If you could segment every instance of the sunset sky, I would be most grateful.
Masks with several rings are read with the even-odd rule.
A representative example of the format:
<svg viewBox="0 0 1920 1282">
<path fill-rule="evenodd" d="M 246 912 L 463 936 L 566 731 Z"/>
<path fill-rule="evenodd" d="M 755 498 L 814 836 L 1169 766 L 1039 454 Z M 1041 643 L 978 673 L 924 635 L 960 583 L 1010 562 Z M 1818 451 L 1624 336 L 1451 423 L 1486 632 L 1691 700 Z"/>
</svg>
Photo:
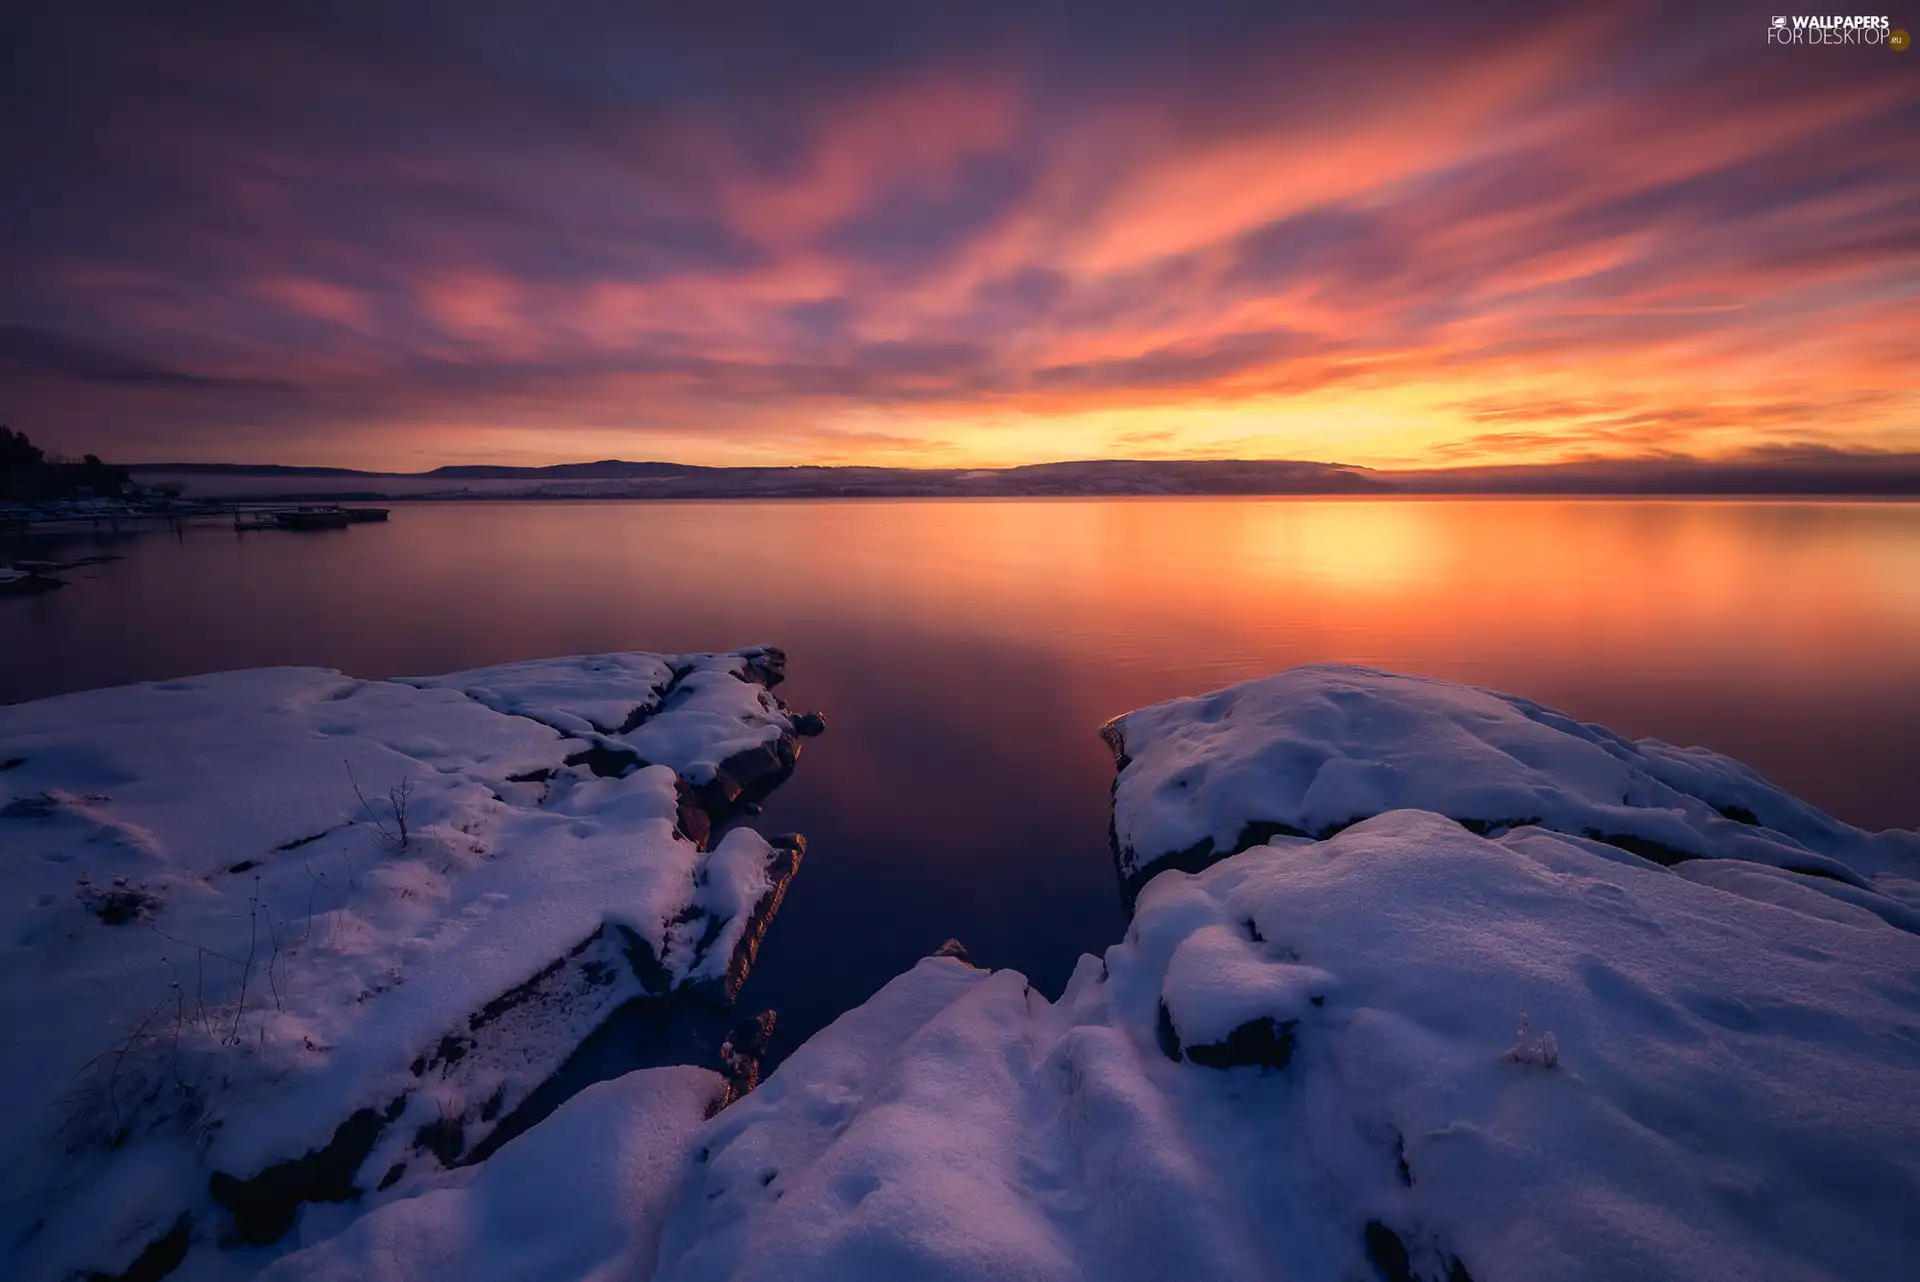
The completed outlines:
<svg viewBox="0 0 1920 1282">
<path fill-rule="evenodd" d="M 696 462 L 997 465 L 1067 458 L 1279 457 L 1416 467 L 1681 453 L 1702 457 L 1920 448 L 1920 53 L 1871 47 L 1770 47 L 1758 5 L 940 4 L 171 3 L 104 7 L 63 0 L 0 17 L 0 419 L 52 448 L 124 459 L 306 463 L 409 470 L 451 462 L 539 463 L 608 457 Z M 1920 30 L 1920 9 L 1874 7 L 1897 27 Z"/>
</svg>

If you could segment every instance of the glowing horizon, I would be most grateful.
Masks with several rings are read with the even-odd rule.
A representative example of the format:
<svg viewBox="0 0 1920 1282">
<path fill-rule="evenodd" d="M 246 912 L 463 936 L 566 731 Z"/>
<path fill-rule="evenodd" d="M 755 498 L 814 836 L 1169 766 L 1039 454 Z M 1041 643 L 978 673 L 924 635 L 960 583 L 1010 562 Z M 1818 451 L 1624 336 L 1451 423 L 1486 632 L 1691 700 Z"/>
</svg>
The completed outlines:
<svg viewBox="0 0 1920 1282">
<path fill-rule="evenodd" d="M 758 16 L 761 43 L 686 15 L 642 24 L 619 11 L 533 26 L 466 9 L 372 17 L 348 6 L 320 22 L 264 13 L 221 23 L 125 16 L 85 30 L 48 16 L 26 38 L 49 52 L 0 93 L 34 106 L 42 131 L 4 135 L 27 199 L 0 213 L 0 418 L 52 448 L 129 458 L 301 463 L 406 471 L 448 463 L 540 464 L 612 457 L 719 463 L 994 466 L 1077 458 L 1294 458 L 1395 467 L 1675 456 L 1736 458 L 1786 449 L 1920 450 L 1920 60 L 1882 48 L 1769 48 L 1762 16 L 1735 9 L 1492 10 L 1470 17 L 1388 8 L 1375 15 L 1109 14 L 1096 30 L 983 6 L 963 29 L 894 13 Z"/>
</svg>

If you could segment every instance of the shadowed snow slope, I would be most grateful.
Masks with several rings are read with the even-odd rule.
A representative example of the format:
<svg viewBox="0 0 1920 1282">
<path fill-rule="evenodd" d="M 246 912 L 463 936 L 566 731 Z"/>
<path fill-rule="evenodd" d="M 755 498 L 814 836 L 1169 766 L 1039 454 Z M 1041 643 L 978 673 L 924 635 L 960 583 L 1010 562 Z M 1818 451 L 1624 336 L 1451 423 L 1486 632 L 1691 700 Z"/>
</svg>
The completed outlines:
<svg viewBox="0 0 1920 1282">
<path fill-rule="evenodd" d="M 339 1202 L 455 1164 L 485 1140 L 618 1005 L 642 994 L 729 1003 L 796 856 L 741 828 L 705 850 L 706 814 L 690 799 L 726 760 L 752 748 L 792 763 L 792 726 L 766 687 L 779 678 L 780 652 L 762 648 L 721 655 L 613 655 L 554 660 L 420 681 L 361 681 L 314 668 L 254 670 L 90 692 L 0 709 L 0 946 L 5 948 L 0 1077 L 8 1098 L 0 1145 L 9 1156 L 0 1195 L 0 1273 L 26 1279 L 123 1270 L 146 1250 L 208 1249 L 217 1238 L 260 1244 L 280 1239 L 307 1202 Z M 604 739 L 629 752 L 581 764 Z"/>
</svg>

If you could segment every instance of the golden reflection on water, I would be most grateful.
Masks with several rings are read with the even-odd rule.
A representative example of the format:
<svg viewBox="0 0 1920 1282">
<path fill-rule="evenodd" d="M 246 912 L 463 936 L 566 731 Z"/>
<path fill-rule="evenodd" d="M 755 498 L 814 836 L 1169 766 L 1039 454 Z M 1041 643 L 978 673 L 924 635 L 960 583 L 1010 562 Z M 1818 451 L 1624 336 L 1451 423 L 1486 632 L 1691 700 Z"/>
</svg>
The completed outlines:
<svg viewBox="0 0 1920 1282">
<path fill-rule="evenodd" d="M 915 501 L 429 503 L 397 506 L 390 524 L 316 536 L 204 533 L 129 541 L 126 561 L 88 573 L 69 590 L 0 609 L 0 699 L 253 664 L 320 663 L 368 676 L 441 671 L 532 656 L 616 649 L 698 650 L 773 640 L 794 652 L 794 684 L 822 705 L 892 716 L 900 733 L 979 734 L 983 751 L 1015 751 L 992 737 L 1014 704 L 1060 723 L 1063 742 L 1086 743 L 1099 720 L 1132 707 L 1315 660 L 1343 660 L 1467 681 L 1528 695 L 1616 729 L 1728 750 L 1831 805 L 1909 823 L 1912 762 L 1920 738 L 1920 504 L 1708 501 L 1169 498 Z"/>
<path fill-rule="evenodd" d="M 1419 669 L 1450 668 L 1490 654 L 1527 652 L 1549 665 L 1639 665 L 1651 671 L 1710 662 L 1782 676 L 1850 661 L 1860 678 L 1913 655 L 1920 622 L 1920 506 L 1890 504 L 1542 501 L 1170 500 L 742 504 L 719 529 L 703 509 L 627 510 L 641 529 L 622 558 L 648 575 L 700 577 L 694 565 L 661 563 L 681 521 L 696 521 L 707 554 L 763 559 L 772 573 L 756 585 L 774 612 L 804 605 L 808 613 L 956 634 L 1012 637 L 1032 645 L 1116 655 L 1180 647 L 1253 655 L 1277 644 Z M 539 517 L 565 526 L 583 514 L 549 507 Z"/>
<path fill-rule="evenodd" d="M 1102 949 L 1124 930 L 1105 836 L 1113 764 L 1093 731 L 1116 712 L 1315 660 L 1355 661 L 1512 690 L 1623 732 L 1723 750 L 1840 817 L 1869 826 L 1920 825 L 1920 504 L 1555 501 L 1230 499 L 398 504 L 389 523 L 324 534 L 142 536 L 114 546 L 126 559 L 74 572 L 62 592 L 0 601 L 0 700 L 259 664 L 321 664 L 366 677 L 441 672 L 536 656 L 636 649 L 692 651 L 774 641 L 791 652 L 787 697 L 830 721 L 756 823 L 807 834 L 811 852 L 756 967 L 746 1010 L 775 1006 L 790 1046 L 953 935 L 989 965 L 1014 966 L 1056 993 L 1082 952 Z M 97 550 L 84 545 L 19 555 L 68 556 Z"/>
</svg>

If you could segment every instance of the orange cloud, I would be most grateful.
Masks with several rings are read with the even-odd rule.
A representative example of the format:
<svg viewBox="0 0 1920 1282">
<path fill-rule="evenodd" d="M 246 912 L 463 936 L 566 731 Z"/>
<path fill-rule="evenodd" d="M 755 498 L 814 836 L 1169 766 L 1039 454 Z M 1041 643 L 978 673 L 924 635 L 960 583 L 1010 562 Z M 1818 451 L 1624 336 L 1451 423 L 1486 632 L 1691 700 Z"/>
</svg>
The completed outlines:
<svg viewBox="0 0 1920 1282">
<path fill-rule="evenodd" d="M 221 453 L 243 424 L 253 457 L 382 466 L 399 457 L 533 462 L 612 453 L 694 461 L 1014 463 L 1103 454 L 1296 456 L 1374 463 L 1738 454 L 1798 441 L 1864 448 L 1920 448 L 1920 168 L 1911 163 L 1920 87 L 1884 50 L 1769 51 L 1740 15 L 1686 18 L 1638 5 L 1483 19 L 1410 10 L 1391 41 L 1355 16 L 1160 25 L 1128 13 L 1100 31 L 1053 32 L 1022 11 L 986 8 L 982 30 L 847 30 L 809 57 L 755 58 L 691 25 L 574 45 L 564 30 L 491 60 L 439 41 L 362 57 L 353 41 L 295 28 L 172 36 L 165 75 L 109 40 L 120 89 L 65 126 L 64 145 L 94 166 L 85 185 L 49 157 L 24 175 L 84 216 L 20 228 L 0 277 L 15 285 L 10 321 L 39 335 L 11 357 L 37 436 L 125 454 Z M 46 358 L 78 341 L 181 376 L 137 385 Z M 89 203 L 108 187 L 147 214 L 137 234 Z M 183 75 L 255 108 L 221 111 L 177 88 Z"/>
</svg>

